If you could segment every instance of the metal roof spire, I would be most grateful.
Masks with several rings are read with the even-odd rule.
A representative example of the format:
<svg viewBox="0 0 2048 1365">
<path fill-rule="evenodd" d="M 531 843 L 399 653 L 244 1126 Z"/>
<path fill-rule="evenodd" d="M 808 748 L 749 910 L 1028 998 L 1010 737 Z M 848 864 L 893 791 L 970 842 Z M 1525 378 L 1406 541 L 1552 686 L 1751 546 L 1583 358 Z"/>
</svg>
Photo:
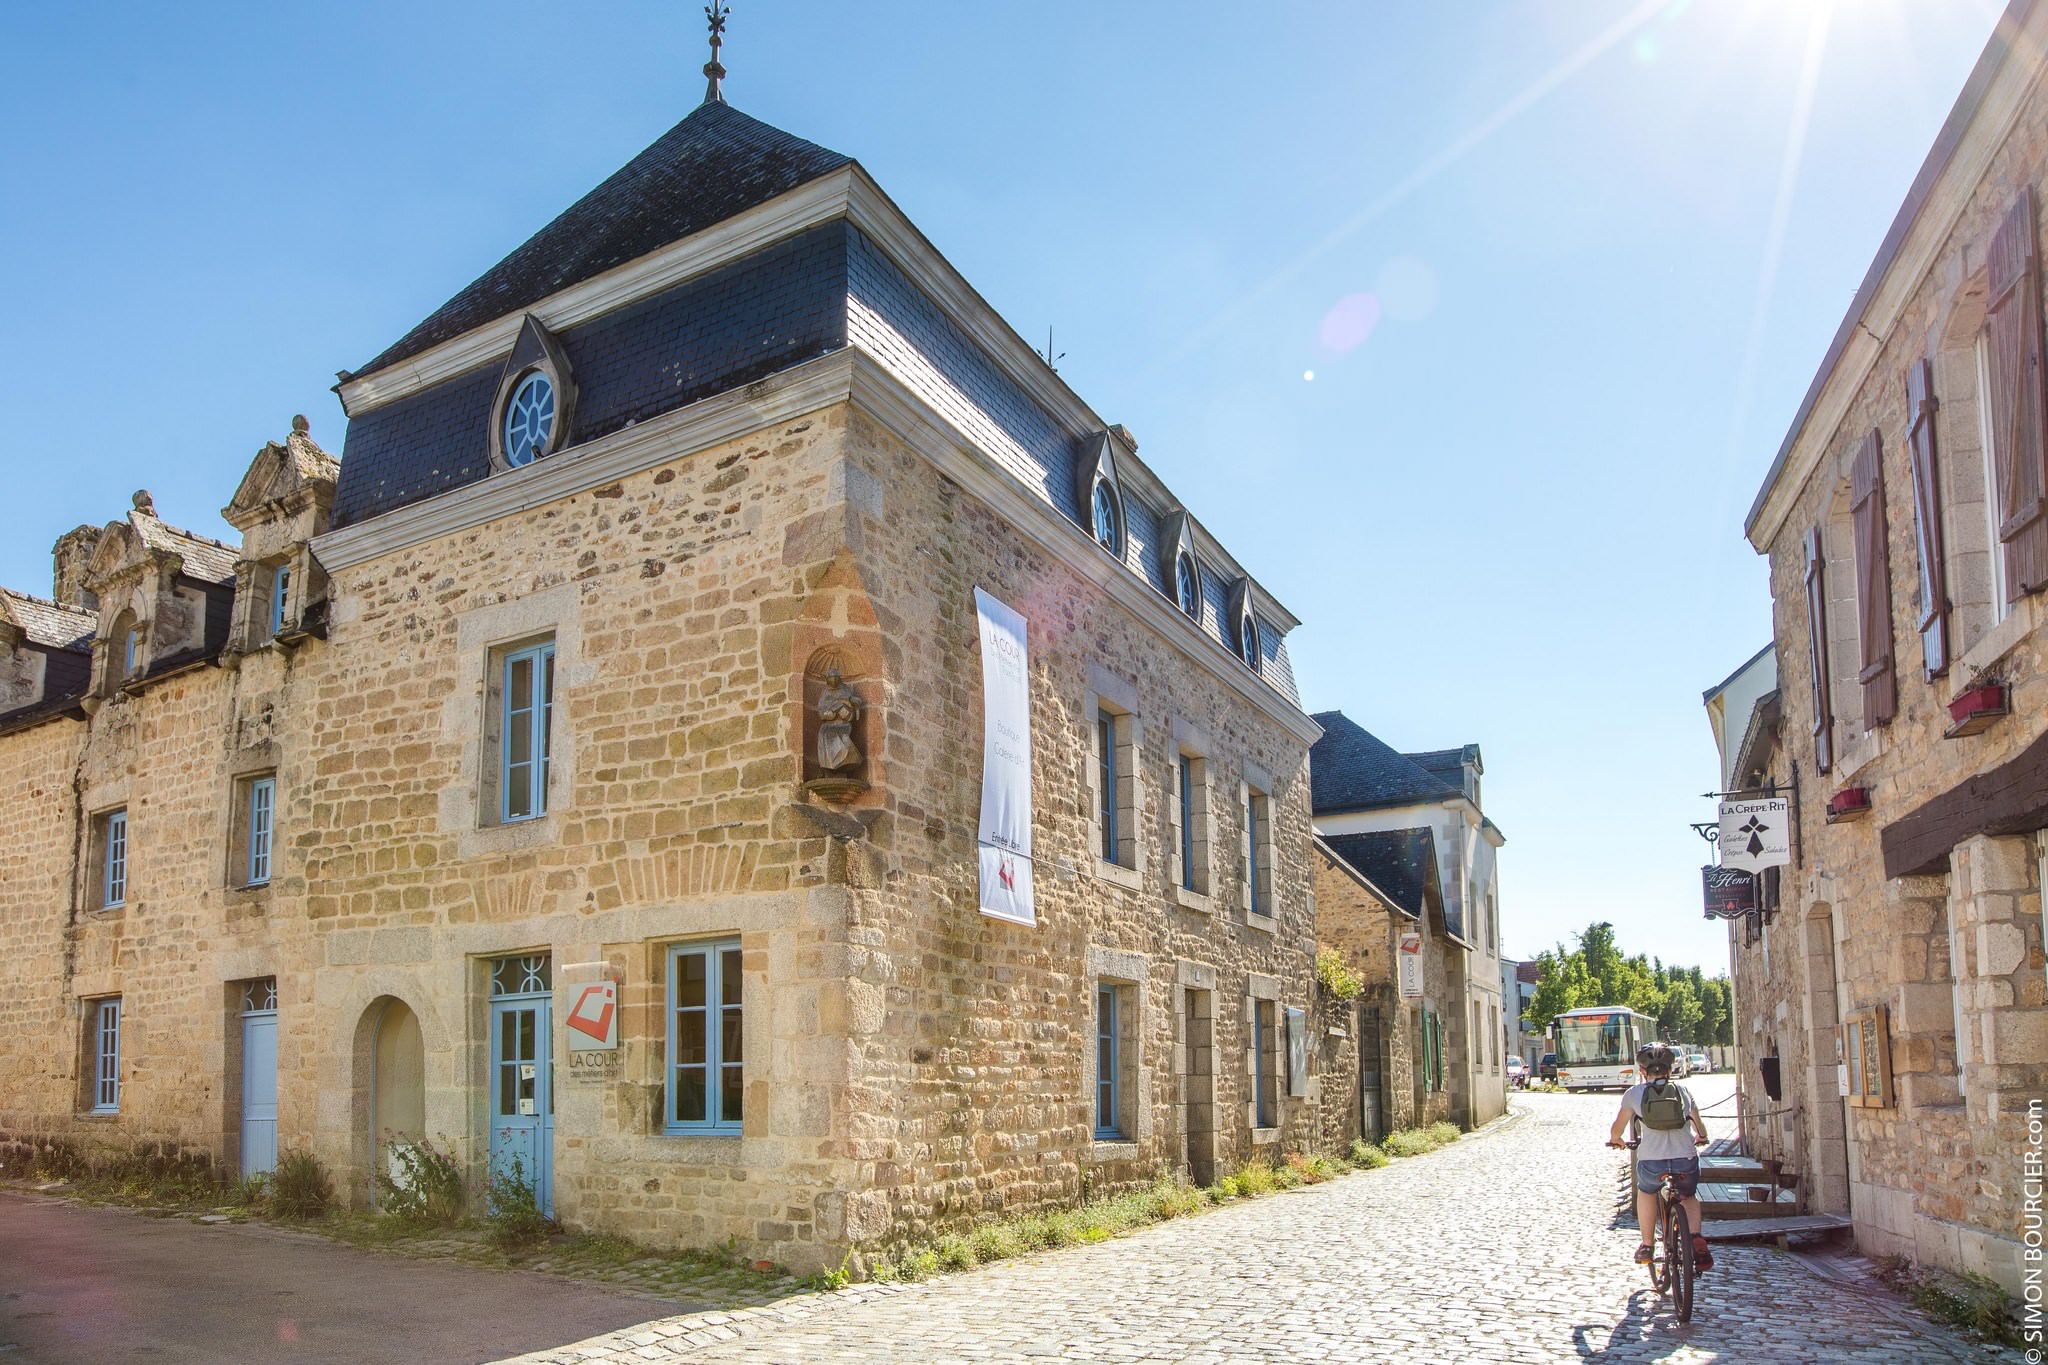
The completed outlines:
<svg viewBox="0 0 2048 1365">
<path fill-rule="evenodd" d="M 702 68 L 708 80 L 704 103 L 724 103 L 721 85 L 726 70 L 719 60 L 723 32 L 730 10 L 724 0 L 714 0 L 705 10 L 710 30 L 711 60 Z"/>
</svg>

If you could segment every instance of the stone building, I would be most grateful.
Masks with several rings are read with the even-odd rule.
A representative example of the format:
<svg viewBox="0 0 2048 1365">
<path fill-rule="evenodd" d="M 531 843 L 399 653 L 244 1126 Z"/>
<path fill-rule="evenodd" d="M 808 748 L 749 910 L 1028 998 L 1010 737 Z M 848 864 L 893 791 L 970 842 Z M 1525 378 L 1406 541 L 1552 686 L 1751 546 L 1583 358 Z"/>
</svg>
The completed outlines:
<svg viewBox="0 0 2048 1365">
<path fill-rule="evenodd" d="M 1318 730 L 1298 704 L 1285 640 L 1297 622 L 1173 495 L 1124 429 L 1099 419 L 943 259 L 855 162 L 738 113 L 714 90 L 704 105 L 338 387 L 350 425 L 338 467 L 300 429 L 259 454 L 228 510 L 239 548 L 174 532 L 147 509 L 58 543 L 56 601 L 1 599 L 0 800 L 15 866 L 0 892 L 8 1044 L 0 1045 L 0 1131 L 17 1152 L 53 1143 L 174 1153 L 259 1171 L 278 1148 L 310 1148 L 366 1201 L 394 1138 L 444 1142 L 473 1170 L 517 1171 L 563 1223 L 667 1245 L 724 1241 L 806 1270 L 888 1241 L 1184 1169 L 1199 1178 L 1317 1140 L 1308 749 Z M 1026 621 L 1034 925 L 979 912 L 985 657 L 977 588 Z"/>
<path fill-rule="evenodd" d="M 2041 86 L 2048 6 L 2013 0 L 1924 163 L 1819 368 L 1746 521 L 1749 541 L 1769 558 L 1779 696 L 1776 733 L 1744 741 L 1735 769 L 1796 787 L 1796 827 L 1775 921 L 1737 946 L 1738 1033 L 1780 1072 L 1782 1101 L 1769 1101 L 1758 1068 L 1743 1067 L 1750 1108 L 1784 1112 L 1773 1140 L 1797 1167 L 1812 1206 L 1851 1217 L 1862 1248 L 1985 1273 L 2020 1291 L 2028 1111 L 2048 1085 L 2048 991 L 2042 947 L 2043 831 L 2048 812 L 2048 440 L 2042 358 L 2041 199 L 2048 176 L 2048 94 Z"/>
<path fill-rule="evenodd" d="M 1376 1032 L 1386 1060 L 1387 1093 L 1410 1095 L 1414 1111 L 1476 1127 L 1506 1111 L 1495 851 L 1505 840 L 1479 806 L 1481 762 L 1477 746 L 1411 755 L 1398 753 L 1338 711 L 1314 716 L 1324 732 L 1312 748 L 1313 822 L 1324 848 L 1317 864 L 1319 927 L 1324 942 L 1363 954 L 1366 970 L 1391 988 L 1395 976 L 1367 950 L 1401 933 L 1400 915 L 1421 935 L 1427 968 L 1423 998 L 1404 1002 L 1383 994 L 1362 1019 L 1359 1047 L 1370 1063 Z M 1361 902 L 1354 881 L 1384 889 Z"/>
</svg>

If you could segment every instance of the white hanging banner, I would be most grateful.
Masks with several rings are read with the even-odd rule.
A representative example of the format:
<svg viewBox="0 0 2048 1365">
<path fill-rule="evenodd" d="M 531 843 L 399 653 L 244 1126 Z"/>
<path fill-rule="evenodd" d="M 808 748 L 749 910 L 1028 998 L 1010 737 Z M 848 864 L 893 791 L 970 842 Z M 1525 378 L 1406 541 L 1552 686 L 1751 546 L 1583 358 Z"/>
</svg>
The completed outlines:
<svg viewBox="0 0 2048 1365">
<path fill-rule="evenodd" d="M 975 593 L 983 673 L 985 724 L 982 798 L 979 829 L 979 908 L 986 915 L 1028 926 L 1035 925 L 1032 861 L 1031 743 L 1026 619 L 977 587 Z"/>
<path fill-rule="evenodd" d="M 1725 799 L 1719 806 L 1720 832 L 1717 844 L 1721 867 L 1758 873 L 1770 867 L 1787 865 L 1790 861 L 1790 798 Z"/>
<path fill-rule="evenodd" d="M 1399 991 L 1402 999 L 1423 999 L 1425 994 L 1424 976 L 1422 959 L 1423 937 L 1420 932 L 1405 932 L 1401 935 L 1397 954 Z"/>
</svg>

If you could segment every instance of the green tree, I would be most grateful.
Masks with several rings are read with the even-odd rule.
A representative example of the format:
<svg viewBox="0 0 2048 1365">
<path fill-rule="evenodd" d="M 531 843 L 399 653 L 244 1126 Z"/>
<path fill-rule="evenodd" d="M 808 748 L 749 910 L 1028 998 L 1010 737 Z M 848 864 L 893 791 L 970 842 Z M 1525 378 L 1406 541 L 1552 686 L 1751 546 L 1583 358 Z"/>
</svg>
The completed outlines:
<svg viewBox="0 0 2048 1365">
<path fill-rule="evenodd" d="M 1540 1033 L 1547 1032 L 1551 1020 L 1558 1014 L 1591 1003 L 1591 983 L 1582 958 L 1576 951 L 1568 951 L 1560 944 L 1556 950 L 1538 954 L 1539 976 L 1537 987 L 1526 1015 L 1530 1029 Z"/>
</svg>

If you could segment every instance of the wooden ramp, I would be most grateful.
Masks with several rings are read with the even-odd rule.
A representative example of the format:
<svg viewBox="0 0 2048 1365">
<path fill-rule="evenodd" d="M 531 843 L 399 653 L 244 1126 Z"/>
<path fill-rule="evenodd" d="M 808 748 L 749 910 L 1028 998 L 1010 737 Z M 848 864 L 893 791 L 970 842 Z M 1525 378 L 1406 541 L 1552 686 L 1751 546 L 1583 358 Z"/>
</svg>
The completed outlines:
<svg viewBox="0 0 2048 1365">
<path fill-rule="evenodd" d="M 1702 1231 L 1710 1242 L 1773 1240 L 1782 1244 L 1790 1236 L 1825 1234 L 1849 1231 L 1851 1222 L 1842 1216 L 1829 1214 L 1795 1214 L 1784 1216 L 1719 1219 L 1708 1217 L 1704 1220 Z"/>
</svg>

